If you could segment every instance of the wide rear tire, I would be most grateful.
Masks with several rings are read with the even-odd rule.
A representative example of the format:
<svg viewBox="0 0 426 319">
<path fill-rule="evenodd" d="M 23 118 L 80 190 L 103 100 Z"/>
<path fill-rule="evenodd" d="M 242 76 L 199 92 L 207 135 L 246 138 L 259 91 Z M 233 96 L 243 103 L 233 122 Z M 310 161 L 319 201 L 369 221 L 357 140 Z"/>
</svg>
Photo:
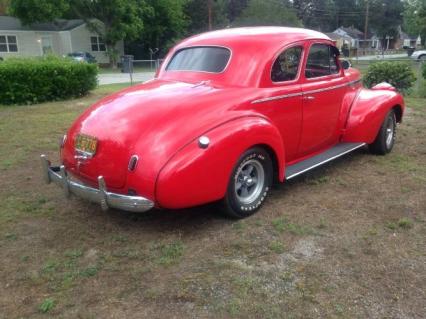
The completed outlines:
<svg viewBox="0 0 426 319">
<path fill-rule="evenodd" d="M 396 132 L 396 117 L 395 112 L 392 108 L 387 114 L 381 126 L 377 136 L 374 142 L 368 146 L 371 153 L 379 155 L 384 155 L 391 152 L 395 142 Z"/>
<path fill-rule="evenodd" d="M 227 188 L 227 192 L 223 201 L 224 211 L 228 217 L 239 219 L 247 217 L 259 210 L 267 196 L 272 184 L 273 176 L 273 169 L 271 157 L 265 150 L 259 147 L 255 147 L 246 151 L 240 158 L 234 168 Z"/>
</svg>

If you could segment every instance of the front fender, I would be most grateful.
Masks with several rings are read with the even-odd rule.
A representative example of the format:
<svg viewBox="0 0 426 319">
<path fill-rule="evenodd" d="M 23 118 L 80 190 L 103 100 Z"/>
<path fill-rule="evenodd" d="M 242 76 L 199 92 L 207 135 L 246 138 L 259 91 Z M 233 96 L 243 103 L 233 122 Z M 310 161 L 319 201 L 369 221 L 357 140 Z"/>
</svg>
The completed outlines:
<svg viewBox="0 0 426 319">
<path fill-rule="evenodd" d="M 400 115 L 401 119 L 404 111 L 405 105 L 403 98 L 400 94 L 391 90 L 376 90 L 362 89 L 356 100 L 354 101 L 349 114 L 342 138 L 342 142 L 361 142 L 369 144 L 373 143 L 384 119 L 389 110 L 396 106 L 400 107 Z"/>
<path fill-rule="evenodd" d="M 232 171 L 241 154 L 252 146 L 261 144 L 269 147 L 274 152 L 280 170 L 279 175 L 281 179 L 284 174 L 284 149 L 279 131 L 268 121 L 262 117 L 252 116 L 248 116 L 232 120 L 218 126 L 203 134 L 210 139 L 210 145 L 205 149 L 200 148 L 198 144 L 198 137 L 179 151 L 167 162 L 158 175 L 155 194 L 157 205 L 164 208 L 176 209 L 199 205 L 218 200 L 224 197 Z"/>
</svg>

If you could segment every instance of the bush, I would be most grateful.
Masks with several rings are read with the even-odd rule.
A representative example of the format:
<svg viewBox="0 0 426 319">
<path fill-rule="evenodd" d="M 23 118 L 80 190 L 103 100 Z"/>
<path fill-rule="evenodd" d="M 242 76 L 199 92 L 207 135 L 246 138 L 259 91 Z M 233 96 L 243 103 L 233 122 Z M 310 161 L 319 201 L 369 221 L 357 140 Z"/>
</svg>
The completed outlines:
<svg viewBox="0 0 426 319">
<path fill-rule="evenodd" d="M 422 74 L 424 79 L 426 79 L 426 63 L 422 63 Z"/>
<path fill-rule="evenodd" d="M 32 104 L 65 99 L 82 96 L 97 86 L 97 78 L 98 68 L 96 65 L 76 62 L 67 58 L 46 57 L 42 58 L 36 58 L 8 59 L 0 63 L 0 104 Z"/>
<path fill-rule="evenodd" d="M 400 92 L 405 93 L 411 88 L 416 79 L 414 72 L 409 64 L 404 62 L 392 62 L 386 61 L 384 62 L 380 62 L 374 63 L 369 66 L 366 74 L 364 78 L 364 83 L 367 87 L 371 87 L 379 83 L 384 82 L 388 82 L 400 91 Z"/>
</svg>

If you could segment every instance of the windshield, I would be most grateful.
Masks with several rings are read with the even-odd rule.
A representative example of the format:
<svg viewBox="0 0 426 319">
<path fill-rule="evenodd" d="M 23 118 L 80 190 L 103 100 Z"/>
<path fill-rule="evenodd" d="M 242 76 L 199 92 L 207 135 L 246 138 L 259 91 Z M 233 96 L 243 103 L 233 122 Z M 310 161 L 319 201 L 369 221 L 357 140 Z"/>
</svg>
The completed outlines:
<svg viewBox="0 0 426 319">
<path fill-rule="evenodd" d="M 224 71 L 227 65 L 231 55 L 230 50 L 222 47 L 193 47 L 184 49 L 177 51 L 166 68 L 167 71 L 190 71 L 201 72 L 220 73 Z"/>
</svg>

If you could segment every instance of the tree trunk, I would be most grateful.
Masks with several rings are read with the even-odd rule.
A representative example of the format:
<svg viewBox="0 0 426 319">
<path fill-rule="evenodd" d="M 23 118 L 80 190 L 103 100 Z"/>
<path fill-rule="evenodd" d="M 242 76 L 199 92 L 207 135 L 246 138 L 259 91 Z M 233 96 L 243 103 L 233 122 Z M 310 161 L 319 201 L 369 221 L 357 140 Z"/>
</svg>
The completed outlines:
<svg viewBox="0 0 426 319">
<path fill-rule="evenodd" d="M 114 69 L 117 69 L 118 55 L 118 53 L 115 47 L 116 43 L 106 43 L 106 50 L 107 48 L 106 54 L 108 55 L 110 67 Z"/>
</svg>

